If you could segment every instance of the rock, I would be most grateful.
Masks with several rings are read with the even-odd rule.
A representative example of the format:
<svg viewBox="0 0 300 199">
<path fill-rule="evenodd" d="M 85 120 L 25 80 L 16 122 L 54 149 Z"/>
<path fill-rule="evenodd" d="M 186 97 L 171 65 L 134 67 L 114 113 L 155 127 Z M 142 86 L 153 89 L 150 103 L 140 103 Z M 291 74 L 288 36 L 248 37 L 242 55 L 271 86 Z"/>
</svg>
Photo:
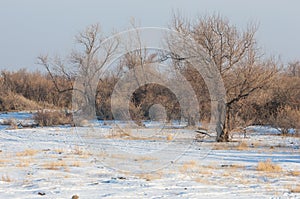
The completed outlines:
<svg viewBox="0 0 300 199">
<path fill-rule="evenodd" d="M 47 194 L 43 192 L 38 192 L 38 196 L 39 195 L 43 196 Z"/>
<path fill-rule="evenodd" d="M 74 195 L 73 194 L 72 199 L 79 199 L 79 196 L 78 195 Z"/>
</svg>

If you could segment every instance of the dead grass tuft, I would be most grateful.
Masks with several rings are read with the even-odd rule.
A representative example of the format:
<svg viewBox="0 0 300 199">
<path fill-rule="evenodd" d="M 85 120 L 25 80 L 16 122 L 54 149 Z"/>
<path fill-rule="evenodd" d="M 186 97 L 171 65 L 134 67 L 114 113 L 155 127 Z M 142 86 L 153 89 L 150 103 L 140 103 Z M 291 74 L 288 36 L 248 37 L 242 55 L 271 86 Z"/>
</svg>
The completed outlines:
<svg viewBox="0 0 300 199">
<path fill-rule="evenodd" d="M 12 182 L 12 179 L 7 175 L 3 175 L 1 178 L 2 181 L 5 182 Z"/>
<path fill-rule="evenodd" d="M 291 191 L 293 193 L 300 193 L 300 185 L 296 185 L 295 187 L 291 188 L 290 192 Z"/>
<path fill-rule="evenodd" d="M 270 172 L 281 172 L 282 170 L 282 168 L 280 166 L 273 163 L 272 162 L 269 158 L 268 160 L 267 160 L 264 162 L 259 162 L 257 166 L 257 170 L 259 171 Z"/>
<path fill-rule="evenodd" d="M 17 163 L 16 167 L 29 167 L 29 166 L 32 162 L 32 160 L 30 159 L 20 159 L 18 165 Z"/>
<path fill-rule="evenodd" d="M 20 156 L 24 157 L 25 156 L 33 156 L 37 154 L 39 152 L 37 150 L 31 149 L 27 149 L 22 152 L 18 152 L 17 151 L 16 156 L 20 157 Z"/>
<path fill-rule="evenodd" d="M 46 169 L 53 170 L 66 169 L 66 165 L 67 166 L 65 162 L 63 161 L 56 161 L 54 162 L 49 162 L 44 164 L 43 167 Z"/>
<path fill-rule="evenodd" d="M 293 176 L 300 176 L 300 171 L 292 171 L 289 173 Z"/>
<path fill-rule="evenodd" d="M 79 161 L 75 161 L 71 163 L 70 166 L 73 167 L 80 167 L 81 165 L 81 163 Z"/>
<path fill-rule="evenodd" d="M 190 161 L 189 161 L 183 164 L 181 168 L 180 169 L 181 172 L 184 173 L 190 170 L 195 169 L 197 165 L 196 161 L 192 160 Z"/>
<path fill-rule="evenodd" d="M 228 143 L 224 143 L 220 142 L 219 143 L 215 143 L 212 149 L 215 150 L 227 150 L 231 149 Z"/>
<path fill-rule="evenodd" d="M 238 146 L 235 148 L 238 150 L 248 150 L 249 148 L 247 143 L 243 141 L 244 142 L 240 142 Z"/>
<path fill-rule="evenodd" d="M 145 179 L 147 181 L 151 181 L 161 179 L 163 177 L 163 173 L 161 172 L 155 172 L 155 173 L 139 174 L 135 175 L 141 179 Z"/>
<path fill-rule="evenodd" d="M 172 141 L 174 139 L 173 136 L 174 135 L 168 134 L 167 137 L 167 141 Z"/>
</svg>

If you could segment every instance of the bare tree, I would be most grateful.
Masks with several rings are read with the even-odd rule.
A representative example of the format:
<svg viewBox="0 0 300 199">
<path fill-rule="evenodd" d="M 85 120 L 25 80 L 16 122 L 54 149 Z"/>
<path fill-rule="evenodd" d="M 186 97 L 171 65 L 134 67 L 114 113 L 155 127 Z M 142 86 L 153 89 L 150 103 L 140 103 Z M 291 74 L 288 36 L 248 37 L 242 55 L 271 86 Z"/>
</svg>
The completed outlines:
<svg viewBox="0 0 300 199">
<path fill-rule="evenodd" d="M 230 129 L 234 128 L 232 121 L 235 114 L 235 106 L 240 100 L 245 98 L 267 85 L 276 72 L 276 66 L 272 60 L 267 60 L 263 59 L 255 39 L 255 34 L 257 30 L 257 26 L 253 24 L 248 25 L 247 30 L 240 32 L 235 26 L 231 25 L 227 19 L 217 15 L 201 17 L 192 22 L 183 18 L 179 15 L 175 15 L 173 20 L 172 27 L 174 30 L 183 35 L 187 39 L 192 38 L 195 43 L 200 48 L 193 48 L 192 46 L 188 48 L 175 38 L 169 38 L 168 42 L 171 53 L 170 57 L 177 62 L 189 62 L 195 56 L 197 56 L 197 52 L 194 52 L 190 49 L 197 49 L 193 51 L 204 51 L 209 57 L 209 59 L 217 69 L 223 79 L 226 90 L 226 114 L 225 123 L 222 127 L 221 132 L 217 132 L 217 141 L 228 141 Z M 184 57 L 180 56 L 181 52 L 185 55 L 190 55 Z"/>
<path fill-rule="evenodd" d="M 76 105 L 73 109 L 77 109 L 83 112 L 83 117 L 89 117 L 95 113 L 95 109 L 97 86 L 98 83 L 101 78 L 100 72 L 104 65 L 109 62 L 111 57 L 118 47 L 118 43 L 117 39 L 112 42 L 103 42 L 107 38 L 102 35 L 100 27 L 97 23 L 93 25 L 89 26 L 82 32 L 76 36 L 76 42 L 78 45 L 67 58 L 66 61 L 58 57 L 50 59 L 46 56 L 38 56 L 38 63 L 46 68 L 58 92 L 61 93 L 73 91 L 73 106 Z M 69 86 L 61 87 L 56 79 L 57 74 L 64 77 L 70 82 Z M 75 80 L 76 85 L 73 84 Z"/>
</svg>

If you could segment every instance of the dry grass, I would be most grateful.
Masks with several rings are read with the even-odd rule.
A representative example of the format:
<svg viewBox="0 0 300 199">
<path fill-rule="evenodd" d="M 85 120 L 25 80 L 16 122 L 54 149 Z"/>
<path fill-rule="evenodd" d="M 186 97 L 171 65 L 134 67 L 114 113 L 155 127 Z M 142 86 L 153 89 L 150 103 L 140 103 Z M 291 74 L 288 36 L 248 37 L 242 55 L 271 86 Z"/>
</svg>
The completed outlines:
<svg viewBox="0 0 300 199">
<path fill-rule="evenodd" d="M 75 147 L 72 152 L 73 154 L 81 156 L 82 158 L 86 158 L 90 155 L 91 155 L 88 151 L 83 148 L 84 147 L 75 146 Z"/>
<path fill-rule="evenodd" d="M 293 193 L 300 193 L 300 185 L 297 185 L 293 187 L 289 190 Z"/>
<path fill-rule="evenodd" d="M 28 166 L 32 163 L 32 159 L 20 159 L 18 165 L 17 163 L 16 167 L 30 167 Z"/>
<path fill-rule="evenodd" d="M 7 175 L 3 175 L 1 178 L 2 181 L 5 182 L 12 182 L 12 179 Z"/>
<path fill-rule="evenodd" d="M 46 169 L 53 170 L 66 169 L 66 165 L 67 166 L 65 162 L 63 161 L 56 161 L 54 162 L 49 162 L 44 164 L 43 167 Z"/>
<path fill-rule="evenodd" d="M 138 157 L 134 159 L 137 161 L 144 161 L 157 160 L 157 158 L 149 156 L 138 156 Z"/>
<path fill-rule="evenodd" d="M 81 165 L 82 164 L 78 161 L 74 161 L 69 165 L 72 167 L 80 167 Z"/>
<path fill-rule="evenodd" d="M 231 148 L 229 144 L 230 143 L 225 143 L 219 142 L 221 143 L 214 143 L 214 145 L 212 149 L 215 150 L 230 150 Z"/>
<path fill-rule="evenodd" d="M 0 167 L 3 163 L 4 164 L 8 162 L 10 162 L 6 159 L 0 159 Z"/>
<path fill-rule="evenodd" d="M 204 177 L 200 178 L 202 177 L 197 177 L 193 179 L 195 182 L 208 185 L 211 184 L 212 184 L 212 182 L 208 180 L 210 179 Z"/>
<path fill-rule="evenodd" d="M 142 179 L 145 179 L 147 181 L 151 181 L 155 180 L 160 179 L 163 177 L 163 173 L 161 172 L 155 172 L 155 173 L 139 174 L 135 175 L 138 177 Z"/>
<path fill-rule="evenodd" d="M 238 146 L 235 148 L 238 150 L 248 150 L 249 148 L 247 143 L 245 142 L 240 142 Z"/>
<path fill-rule="evenodd" d="M 57 149 L 56 149 L 53 151 L 59 154 L 61 154 L 65 152 L 65 150 L 61 148 Z"/>
<path fill-rule="evenodd" d="M 53 126 L 60 125 L 71 124 L 72 123 L 72 119 L 70 115 L 68 115 L 64 112 L 60 111 L 53 111 L 41 110 L 43 111 L 39 111 L 34 115 L 34 119 L 39 125 L 40 126 Z"/>
<path fill-rule="evenodd" d="M 31 149 L 27 149 L 22 152 L 18 152 L 17 151 L 16 156 L 20 157 L 20 156 L 24 157 L 25 156 L 33 156 L 37 154 L 39 152 L 37 150 Z"/>
<path fill-rule="evenodd" d="M 300 171 L 292 171 L 289 173 L 293 176 L 300 176 Z"/>
<path fill-rule="evenodd" d="M 257 170 L 259 171 L 270 172 L 281 172 L 282 170 L 282 168 L 280 166 L 273 163 L 272 162 L 269 158 L 268 160 L 267 160 L 264 162 L 259 162 L 257 166 Z"/>
<path fill-rule="evenodd" d="M 121 130 L 119 129 L 112 131 L 114 132 L 104 137 L 110 139 L 115 139 L 132 140 L 143 140 L 154 141 L 165 140 L 169 141 L 173 140 L 173 136 L 171 135 L 167 135 L 166 137 L 150 136 L 146 136 L 134 135 L 136 134 L 132 131 L 135 129 L 131 129 L 128 128 L 124 129 Z"/>
<path fill-rule="evenodd" d="M 128 137 L 134 137 L 130 134 L 132 134 L 130 129 L 127 130 L 127 128 L 125 132 L 125 130 L 121 130 L 117 129 L 118 130 L 114 130 L 112 134 L 106 136 L 106 138 L 111 139 L 116 139 Z"/>
<path fill-rule="evenodd" d="M 174 135 L 168 134 L 167 137 L 167 141 L 172 141 L 174 139 L 173 136 Z"/>
<path fill-rule="evenodd" d="M 180 169 L 181 172 L 186 172 L 192 169 L 196 168 L 197 164 L 196 161 L 192 160 L 190 161 L 189 161 L 185 163 L 184 163 Z"/>
</svg>

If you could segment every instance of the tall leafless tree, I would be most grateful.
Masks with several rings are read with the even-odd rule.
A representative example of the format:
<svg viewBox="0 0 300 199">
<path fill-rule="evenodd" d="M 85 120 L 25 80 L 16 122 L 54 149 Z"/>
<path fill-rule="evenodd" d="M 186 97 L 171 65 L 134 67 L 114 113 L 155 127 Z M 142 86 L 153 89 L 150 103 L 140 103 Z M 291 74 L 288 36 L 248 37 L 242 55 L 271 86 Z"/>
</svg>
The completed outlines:
<svg viewBox="0 0 300 199">
<path fill-rule="evenodd" d="M 253 93 L 267 85 L 276 72 L 276 64 L 270 59 L 265 59 L 257 46 L 255 35 L 258 27 L 254 24 L 250 24 L 245 31 L 240 31 L 225 18 L 219 15 L 215 15 L 199 17 L 194 22 L 180 16 L 180 14 L 175 14 L 172 23 L 172 27 L 174 30 L 188 39 L 192 38 L 194 43 L 200 47 L 198 49 L 192 47 L 188 48 L 182 44 L 184 41 L 179 41 L 174 38 L 169 38 L 168 43 L 171 53 L 170 57 L 177 62 L 187 62 L 195 56 L 197 56 L 197 52 L 192 52 L 192 49 L 203 51 L 208 55 L 210 60 L 217 69 L 223 79 L 226 90 L 226 115 L 225 122 L 222 127 L 221 132 L 217 132 L 217 141 L 228 141 L 230 129 L 233 128 L 232 120 L 235 114 L 234 106 L 242 99 L 246 98 Z M 184 57 L 178 56 L 182 52 L 186 55 L 191 55 Z"/>
</svg>

